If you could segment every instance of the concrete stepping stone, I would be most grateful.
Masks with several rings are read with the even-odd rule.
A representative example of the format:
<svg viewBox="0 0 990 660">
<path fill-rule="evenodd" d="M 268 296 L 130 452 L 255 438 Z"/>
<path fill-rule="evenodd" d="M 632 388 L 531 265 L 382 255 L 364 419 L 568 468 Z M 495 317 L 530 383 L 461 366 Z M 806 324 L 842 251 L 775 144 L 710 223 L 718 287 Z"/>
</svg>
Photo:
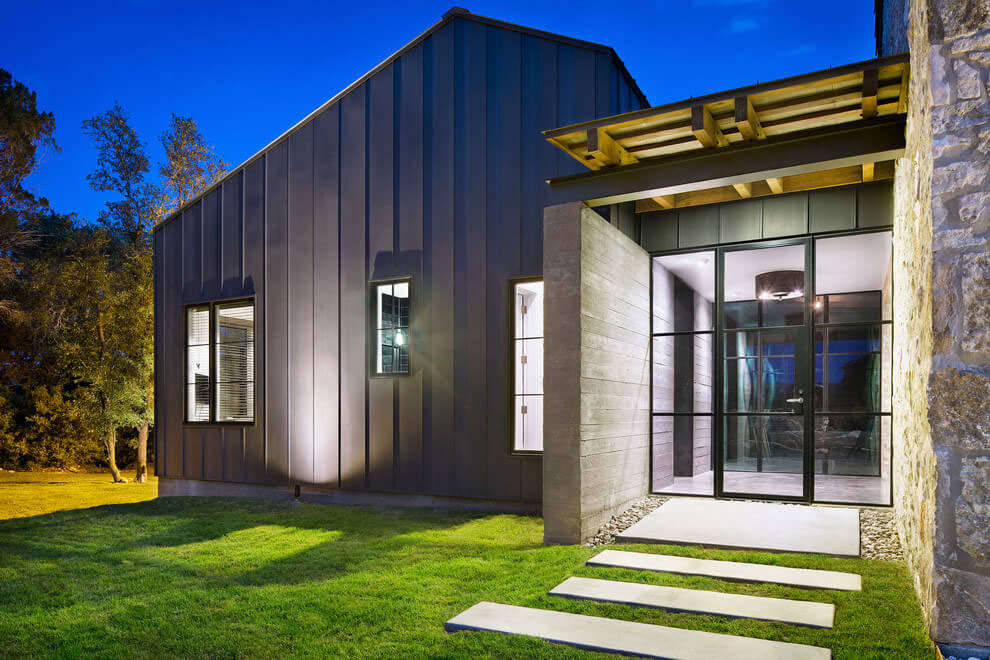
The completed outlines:
<svg viewBox="0 0 990 660">
<path fill-rule="evenodd" d="M 570 577 L 549 592 L 550 595 L 579 599 L 601 601 L 671 610 L 731 617 L 773 621 L 822 628 L 833 628 L 835 608 L 832 604 L 764 597 L 634 583 L 577 577 Z"/>
<path fill-rule="evenodd" d="M 673 498 L 615 537 L 618 542 L 649 543 L 666 543 L 791 552 L 807 552 L 856 557 L 860 556 L 860 533 L 859 510 L 852 508 L 809 506 L 764 502 L 714 500 L 699 498 Z"/>
<path fill-rule="evenodd" d="M 606 550 L 586 561 L 587 565 L 603 566 L 703 576 L 742 582 L 763 582 L 802 587 L 851 591 L 858 591 L 862 589 L 861 576 L 857 574 L 811 569 L 804 569 L 740 562 L 698 559 L 675 556 L 627 551 Z"/>
<path fill-rule="evenodd" d="M 495 632 L 533 637 L 591 650 L 674 660 L 710 660 L 714 658 L 730 658 L 737 660 L 826 660 L 832 657 L 829 649 L 805 645 L 720 634 L 547 610 L 484 602 L 480 602 L 446 622 L 445 631 L 452 632 L 466 630 Z"/>
</svg>

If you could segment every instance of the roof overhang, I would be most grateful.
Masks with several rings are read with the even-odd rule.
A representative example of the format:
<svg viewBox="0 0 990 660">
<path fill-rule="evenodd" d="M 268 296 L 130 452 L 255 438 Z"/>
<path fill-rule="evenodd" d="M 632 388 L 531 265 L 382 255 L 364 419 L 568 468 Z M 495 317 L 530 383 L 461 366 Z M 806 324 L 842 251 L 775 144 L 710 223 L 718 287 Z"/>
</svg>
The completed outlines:
<svg viewBox="0 0 990 660">
<path fill-rule="evenodd" d="M 840 127 L 829 127 L 719 150 L 709 149 L 675 157 L 553 179 L 548 182 L 551 188 L 551 203 L 581 200 L 593 206 L 647 199 L 658 204 L 655 208 L 671 208 L 728 200 L 713 198 L 702 201 L 695 199 L 679 200 L 682 195 L 708 193 L 699 197 L 713 197 L 713 190 L 732 189 L 736 199 L 760 195 L 758 188 L 751 196 L 740 193 L 738 187 L 749 185 L 752 193 L 757 183 L 765 187 L 767 195 L 854 183 L 875 178 L 889 178 L 893 171 L 887 164 L 903 155 L 905 146 L 905 118 L 901 115 L 857 122 Z M 810 177 L 815 180 L 803 186 L 795 177 Z M 673 203 L 669 206 L 662 203 L 662 198 Z"/>
<path fill-rule="evenodd" d="M 545 131 L 546 139 L 586 166 L 590 172 L 548 180 L 556 201 L 580 199 L 594 205 L 641 200 L 641 210 L 678 207 L 888 178 L 893 175 L 892 161 L 903 154 L 908 82 L 908 54 L 901 54 L 872 60 Z"/>
</svg>

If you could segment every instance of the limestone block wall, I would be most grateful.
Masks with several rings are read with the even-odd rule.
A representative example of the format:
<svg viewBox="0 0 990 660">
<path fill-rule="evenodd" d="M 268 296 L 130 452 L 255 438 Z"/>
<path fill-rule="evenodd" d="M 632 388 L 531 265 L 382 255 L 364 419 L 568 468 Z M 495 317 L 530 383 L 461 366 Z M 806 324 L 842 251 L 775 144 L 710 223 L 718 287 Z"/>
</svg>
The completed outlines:
<svg viewBox="0 0 990 660">
<path fill-rule="evenodd" d="M 546 543 L 577 543 L 588 540 L 615 513 L 648 492 L 650 435 L 649 351 L 650 331 L 650 259 L 643 249 L 583 204 L 575 203 L 546 208 L 544 218 L 545 344 L 544 490 L 543 505 Z"/>
<path fill-rule="evenodd" d="M 931 634 L 937 642 L 990 648 L 990 418 L 986 401 L 990 400 L 990 244 L 990 99 L 986 90 L 990 60 L 990 4 L 983 0 L 910 0 L 908 39 L 911 51 L 911 89 L 905 157 L 898 162 L 895 183 L 894 346 L 894 491 L 898 526 Z"/>
</svg>

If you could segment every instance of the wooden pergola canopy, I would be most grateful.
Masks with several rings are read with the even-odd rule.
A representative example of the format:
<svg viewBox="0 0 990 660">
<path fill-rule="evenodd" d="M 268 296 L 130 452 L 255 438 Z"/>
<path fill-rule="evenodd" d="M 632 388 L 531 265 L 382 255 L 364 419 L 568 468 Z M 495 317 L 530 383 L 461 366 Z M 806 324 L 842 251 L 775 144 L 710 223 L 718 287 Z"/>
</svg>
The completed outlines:
<svg viewBox="0 0 990 660">
<path fill-rule="evenodd" d="M 545 131 L 544 136 L 552 143 L 594 172 L 653 164 L 703 151 L 733 151 L 733 145 L 746 145 L 808 131 L 906 113 L 909 66 L 905 53 L 659 106 Z M 700 195 L 655 196 L 640 202 L 641 210 L 686 206 L 892 177 L 893 162 L 870 163 L 840 171 L 822 172 L 822 176 L 747 182 L 732 185 L 722 191 L 710 190 Z"/>
</svg>

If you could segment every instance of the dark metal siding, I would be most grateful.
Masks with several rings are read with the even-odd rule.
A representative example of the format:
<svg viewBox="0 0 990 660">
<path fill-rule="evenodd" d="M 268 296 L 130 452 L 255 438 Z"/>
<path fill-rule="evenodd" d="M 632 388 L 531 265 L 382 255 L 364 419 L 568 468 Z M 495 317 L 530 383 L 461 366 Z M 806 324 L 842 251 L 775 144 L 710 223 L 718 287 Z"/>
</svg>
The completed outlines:
<svg viewBox="0 0 990 660">
<path fill-rule="evenodd" d="M 543 140 L 540 130 L 637 108 L 642 101 L 610 53 L 468 19 L 453 19 L 295 130 L 156 233 L 157 437 L 160 473 L 170 477 L 392 491 L 537 502 L 542 492 L 540 459 L 509 456 L 508 392 L 510 368 L 508 280 L 542 273 L 542 212 L 549 195 L 544 180 L 582 169 Z M 256 423 L 244 426 L 183 426 L 184 303 L 254 295 L 256 306 Z M 398 378 L 369 378 L 369 279 L 412 278 L 411 376 Z"/>
</svg>

